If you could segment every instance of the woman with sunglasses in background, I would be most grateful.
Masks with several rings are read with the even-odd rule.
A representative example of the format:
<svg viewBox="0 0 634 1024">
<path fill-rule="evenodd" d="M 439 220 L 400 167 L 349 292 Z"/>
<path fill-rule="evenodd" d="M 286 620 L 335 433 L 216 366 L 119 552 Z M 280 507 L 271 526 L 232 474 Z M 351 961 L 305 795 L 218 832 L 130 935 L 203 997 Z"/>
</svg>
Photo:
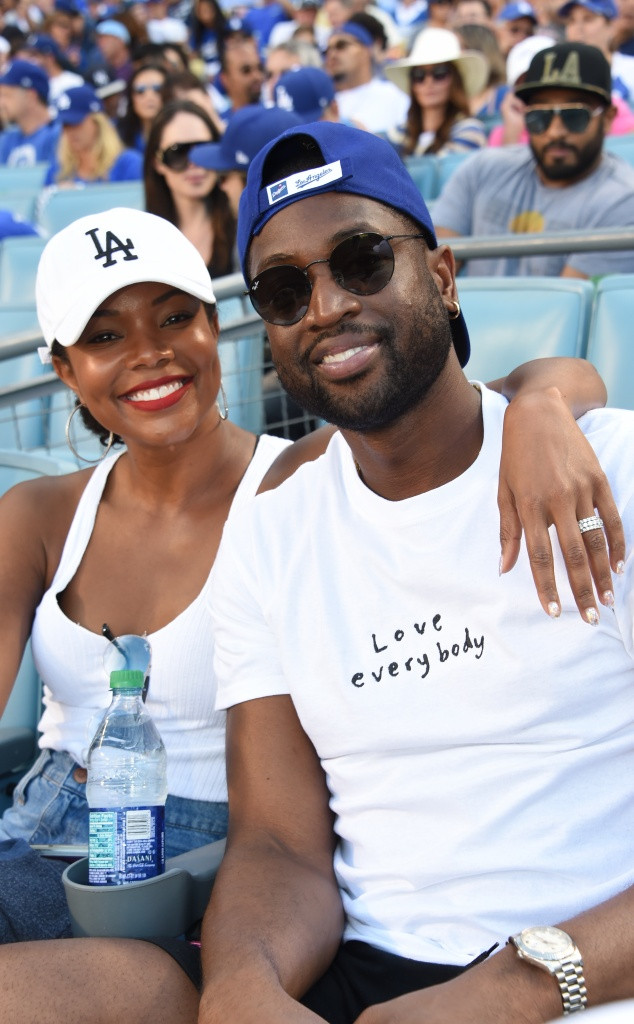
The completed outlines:
<svg viewBox="0 0 634 1024">
<path fill-rule="evenodd" d="M 405 125 L 390 135 L 390 139 L 400 150 L 402 155 L 443 154 L 455 152 L 471 152 L 487 144 L 484 125 L 470 114 L 469 97 L 480 93 L 485 86 L 488 75 L 488 64 L 480 52 L 461 52 L 459 40 L 453 32 L 440 28 L 427 28 L 416 37 L 409 57 L 385 67 L 385 75 L 410 96 L 411 102 Z"/>
<path fill-rule="evenodd" d="M 226 275 L 234 269 L 235 220 L 227 197 L 220 187 L 218 173 L 194 165 L 189 158 L 192 147 L 200 143 L 217 142 L 220 136 L 208 114 L 195 104 L 185 100 L 178 100 L 166 105 L 154 120 L 147 142 L 144 163 L 146 210 L 163 217 L 178 227 L 199 252 L 213 277 Z"/>
<path fill-rule="evenodd" d="M 144 153 L 145 147 L 153 121 L 165 103 L 165 87 L 167 72 L 163 65 L 156 63 L 146 63 L 137 68 L 133 73 L 126 89 L 126 107 L 125 112 L 118 122 L 118 131 L 125 145 Z"/>
</svg>

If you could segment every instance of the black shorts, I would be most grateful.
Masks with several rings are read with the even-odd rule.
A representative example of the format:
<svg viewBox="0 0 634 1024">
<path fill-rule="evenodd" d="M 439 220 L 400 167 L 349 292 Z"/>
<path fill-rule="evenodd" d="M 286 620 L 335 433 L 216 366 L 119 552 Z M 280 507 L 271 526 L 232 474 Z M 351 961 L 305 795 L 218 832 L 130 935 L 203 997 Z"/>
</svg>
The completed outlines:
<svg viewBox="0 0 634 1024">
<path fill-rule="evenodd" d="M 483 953 L 466 967 L 420 962 L 383 951 L 359 941 L 349 941 L 342 945 L 329 968 L 300 1001 L 330 1024 L 353 1024 L 366 1007 L 418 990 L 448 981 L 487 957 L 495 947 Z M 176 960 L 200 991 L 202 976 L 199 945 L 178 939 L 158 939 L 153 942 L 164 949 Z"/>
</svg>

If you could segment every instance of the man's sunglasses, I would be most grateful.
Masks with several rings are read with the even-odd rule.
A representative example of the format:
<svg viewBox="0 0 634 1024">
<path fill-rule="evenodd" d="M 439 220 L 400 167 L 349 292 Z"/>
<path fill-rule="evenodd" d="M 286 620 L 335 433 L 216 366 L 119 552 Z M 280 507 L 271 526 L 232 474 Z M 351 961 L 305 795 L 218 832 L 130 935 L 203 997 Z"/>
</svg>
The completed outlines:
<svg viewBox="0 0 634 1024">
<path fill-rule="evenodd" d="M 390 242 L 397 239 L 427 238 L 426 234 L 402 234 L 387 236 L 367 232 L 353 235 L 336 245 L 328 258 L 310 261 L 304 268 L 293 265 L 280 265 L 264 270 L 252 280 L 247 293 L 256 311 L 266 322 L 280 326 L 290 326 L 299 322 L 307 312 L 311 300 L 312 286 L 306 270 L 313 265 L 327 263 L 336 284 L 347 291 L 357 295 L 371 295 L 379 292 L 386 286 L 392 277 L 394 269 L 394 253 Z"/>
<path fill-rule="evenodd" d="M 410 71 L 410 81 L 413 83 L 422 83 L 429 75 L 435 81 L 442 81 L 447 79 L 451 74 L 451 66 L 447 64 L 439 64 L 428 67 L 413 67 Z"/>
<path fill-rule="evenodd" d="M 158 82 L 154 84 L 143 84 L 133 85 L 132 92 L 136 95 L 141 95 L 148 91 L 153 92 L 158 94 L 162 93 L 164 86 Z"/>
<path fill-rule="evenodd" d="M 200 144 L 203 140 L 195 140 L 197 141 L 176 143 L 159 152 L 158 157 L 163 164 L 170 169 L 177 172 L 182 172 L 187 168 L 190 162 L 189 157 L 190 152 L 193 147 Z"/>
<path fill-rule="evenodd" d="M 593 108 L 583 104 L 571 104 L 566 106 L 555 106 L 531 107 L 525 111 L 524 118 L 527 131 L 532 135 L 541 134 L 548 130 L 555 115 L 559 116 L 566 131 L 575 134 L 583 133 L 587 129 L 591 119 L 600 115 L 603 111 L 603 107 Z"/>
</svg>

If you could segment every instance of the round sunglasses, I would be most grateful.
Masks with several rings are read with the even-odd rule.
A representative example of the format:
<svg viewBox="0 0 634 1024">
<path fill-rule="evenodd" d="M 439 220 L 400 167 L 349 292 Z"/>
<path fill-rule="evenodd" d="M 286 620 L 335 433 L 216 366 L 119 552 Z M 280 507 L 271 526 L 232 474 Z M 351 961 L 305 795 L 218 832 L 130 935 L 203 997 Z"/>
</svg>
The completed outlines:
<svg viewBox="0 0 634 1024">
<path fill-rule="evenodd" d="M 190 163 L 189 156 L 191 149 L 195 146 L 212 140 L 197 140 L 190 142 L 175 143 L 161 151 L 157 154 L 160 161 L 171 170 L 178 172 L 184 171 Z"/>
<path fill-rule="evenodd" d="M 566 106 L 555 106 L 533 107 L 525 111 L 524 118 L 527 131 L 532 135 L 541 134 L 548 130 L 555 115 L 559 116 L 566 131 L 575 134 L 583 133 L 587 129 L 591 119 L 600 115 L 603 111 L 602 107 L 593 108 L 583 104 L 571 104 Z"/>
<path fill-rule="evenodd" d="M 256 311 L 266 322 L 280 326 L 290 326 L 299 322 L 307 312 L 312 294 L 312 286 L 306 270 L 313 265 L 327 263 L 336 284 L 347 291 L 357 295 L 371 295 L 379 292 L 389 283 L 394 271 L 394 252 L 390 242 L 399 239 L 428 239 L 426 234 L 402 234 L 384 236 L 370 231 L 353 235 L 336 245 L 328 258 L 313 260 L 302 268 L 292 264 L 275 266 L 264 270 L 253 279 L 247 292 Z"/>
<path fill-rule="evenodd" d="M 410 71 L 410 81 L 413 83 L 422 83 L 429 76 L 435 81 L 442 81 L 447 79 L 451 74 L 451 66 L 446 64 L 440 64 L 429 67 L 413 67 Z"/>
</svg>

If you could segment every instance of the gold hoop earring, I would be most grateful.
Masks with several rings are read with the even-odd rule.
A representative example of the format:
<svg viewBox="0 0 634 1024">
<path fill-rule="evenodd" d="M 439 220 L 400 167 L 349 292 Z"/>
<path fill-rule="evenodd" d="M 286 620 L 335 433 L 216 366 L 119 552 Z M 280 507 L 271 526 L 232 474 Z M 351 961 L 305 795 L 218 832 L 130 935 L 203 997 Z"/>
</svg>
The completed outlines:
<svg viewBox="0 0 634 1024">
<path fill-rule="evenodd" d="M 223 383 L 221 378 L 219 389 L 223 402 L 223 408 L 222 410 L 217 400 L 216 404 L 218 408 L 220 419 L 223 421 L 228 418 L 229 410 L 227 399 Z"/>
<path fill-rule="evenodd" d="M 90 465 L 95 465 L 101 462 L 108 454 L 114 442 L 114 435 L 113 431 L 109 431 L 108 442 L 103 453 L 96 459 L 88 459 L 78 453 L 72 442 L 70 434 L 72 421 L 74 416 L 82 407 L 81 403 L 75 405 L 68 417 L 65 427 L 65 432 L 66 442 L 71 452 L 77 460 L 84 462 Z"/>
<path fill-rule="evenodd" d="M 448 311 L 448 315 L 451 320 L 455 320 L 459 317 L 461 313 L 461 309 L 460 304 L 457 300 L 452 300 L 452 304 L 454 308 L 452 313 Z"/>
</svg>

